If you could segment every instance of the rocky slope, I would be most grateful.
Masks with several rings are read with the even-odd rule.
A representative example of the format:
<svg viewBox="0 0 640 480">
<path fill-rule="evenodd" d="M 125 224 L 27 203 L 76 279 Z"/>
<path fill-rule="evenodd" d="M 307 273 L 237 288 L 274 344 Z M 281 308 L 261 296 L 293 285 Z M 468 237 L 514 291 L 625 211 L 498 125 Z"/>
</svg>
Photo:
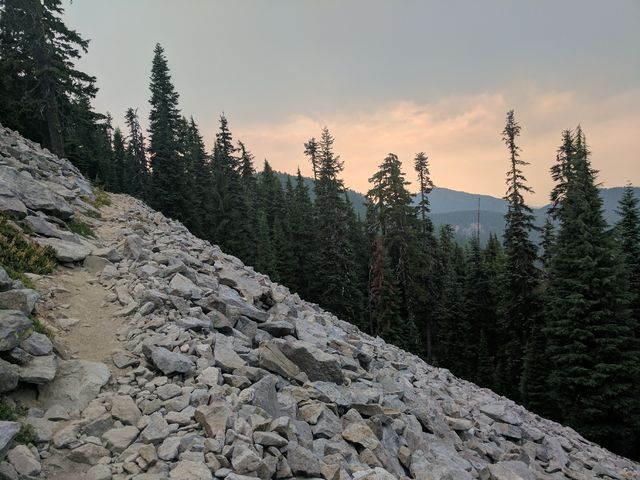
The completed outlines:
<svg viewBox="0 0 640 480">
<path fill-rule="evenodd" d="M 25 420 L 36 428 L 36 446 L 11 445 L 19 427 L 11 421 L 0 424 L 0 478 L 119 479 L 153 480 L 306 478 L 379 480 L 408 478 L 423 480 L 493 479 L 498 480 L 640 478 L 640 466 L 587 441 L 572 430 L 537 416 L 501 396 L 459 379 L 340 320 L 271 281 L 135 199 L 114 195 L 99 220 L 85 215 L 94 209 L 87 202 L 94 194 L 74 167 L 5 129 L 0 129 L 0 209 L 28 227 L 37 241 L 55 248 L 62 273 L 36 281 L 40 294 L 0 275 L 0 304 L 13 309 L 0 312 L 0 389 L 21 401 L 29 402 L 24 385 L 37 385 L 38 391 Z M 107 364 L 69 354 L 64 345 L 65 332 L 83 327 L 56 313 L 69 306 L 60 303 L 60 294 L 83 296 L 55 284 L 62 276 L 90 279 L 92 291 L 104 294 L 94 307 L 103 327 L 92 341 L 110 350 L 110 331 L 118 338 Z M 61 345 L 32 333 L 29 314 L 33 308 L 62 337 Z M 94 224 L 99 237 L 90 241 L 69 232 L 62 221 L 73 216 Z M 3 304 L 3 296 L 22 299 Z M 89 356 L 92 348 L 74 349 Z"/>
</svg>

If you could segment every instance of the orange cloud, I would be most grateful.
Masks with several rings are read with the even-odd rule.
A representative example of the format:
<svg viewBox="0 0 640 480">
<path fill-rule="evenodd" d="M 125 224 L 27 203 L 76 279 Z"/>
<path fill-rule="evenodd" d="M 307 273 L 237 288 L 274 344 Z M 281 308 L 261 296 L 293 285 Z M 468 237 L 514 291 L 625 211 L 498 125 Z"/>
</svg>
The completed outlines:
<svg viewBox="0 0 640 480">
<path fill-rule="evenodd" d="M 542 92 L 530 89 L 516 94 L 500 93 L 442 98 L 434 103 L 422 104 L 411 101 L 399 101 L 354 112 L 336 112 L 329 115 L 309 114 L 292 116 L 281 124 L 253 123 L 232 125 L 235 137 L 243 139 L 259 160 L 266 157 L 276 170 L 294 172 L 299 165 L 304 174 L 310 175 L 311 170 L 302 152 L 304 142 L 312 136 L 319 136 L 320 130 L 326 124 L 336 138 L 335 149 L 345 163 L 344 179 L 349 187 L 364 192 L 368 189 L 368 180 L 388 152 L 396 153 L 403 162 L 408 180 L 414 181 L 412 162 L 415 152 L 424 151 L 430 156 L 432 174 L 437 185 L 473 192 L 503 196 L 508 157 L 500 135 L 507 109 L 515 108 L 517 118 L 523 128 L 519 144 L 522 149 L 522 158 L 531 163 L 524 171 L 536 193 L 529 200 L 536 205 L 545 204 L 552 185 L 548 171 L 554 160 L 562 129 L 582 124 L 592 151 L 594 167 L 601 170 L 599 179 L 606 186 L 621 185 L 629 181 L 640 185 L 638 154 L 640 150 L 640 90 L 627 92 L 608 98 L 595 98 L 568 91 Z"/>
</svg>

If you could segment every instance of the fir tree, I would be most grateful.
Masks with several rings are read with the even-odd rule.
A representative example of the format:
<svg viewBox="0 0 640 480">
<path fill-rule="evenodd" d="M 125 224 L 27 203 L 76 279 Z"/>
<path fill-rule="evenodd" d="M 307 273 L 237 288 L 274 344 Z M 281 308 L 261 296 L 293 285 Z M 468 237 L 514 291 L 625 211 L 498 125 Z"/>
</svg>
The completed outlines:
<svg viewBox="0 0 640 480">
<path fill-rule="evenodd" d="M 548 338 L 548 352 L 552 367 L 549 377 L 550 394 L 558 410 L 560 419 L 590 438 L 624 454 L 637 442 L 639 410 L 637 393 L 639 356 L 638 339 L 634 334 L 634 323 L 628 308 L 627 283 L 622 266 L 613 252 L 603 216 L 602 203 L 595 181 L 596 172 L 591 168 L 583 132 L 578 128 L 575 137 L 576 153 L 570 160 L 570 172 L 559 210 L 560 225 L 550 269 L 547 302 L 548 325 L 545 332 Z"/>
<path fill-rule="evenodd" d="M 84 39 L 74 30 L 69 29 L 62 20 L 64 12 L 61 0 L 0 0 L 0 9 L 0 118 L 5 126 L 15 129 L 27 137 L 42 144 L 59 156 L 65 156 L 65 146 L 72 140 L 82 139 L 88 141 L 87 135 L 69 135 L 69 128 L 78 116 L 89 117 L 89 125 L 93 128 L 100 117 L 92 112 L 89 101 L 96 95 L 95 78 L 74 68 L 74 64 L 88 48 L 88 41 Z M 71 146 L 74 151 L 83 150 L 76 144 Z M 88 158 L 83 156 L 83 162 L 89 162 Z M 92 154 L 88 148 L 84 155 Z"/>
<path fill-rule="evenodd" d="M 161 211 L 166 215 L 173 218 L 181 219 L 185 211 L 184 186 L 184 164 L 178 153 L 178 133 L 180 118 L 178 107 L 178 95 L 172 84 L 168 65 L 163 49 L 158 43 L 155 48 L 152 66 L 150 90 L 151 90 L 149 125 L 149 143 L 150 165 L 152 174 L 148 200 L 151 206 Z"/>
<path fill-rule="evenodd" d="M 315 184 L 316 199 L 314 209 L 315 239 L 313 263 L 317 273 L 312 286 L 313 299 L 335 314 L 355 323 L 361 322 L 363 301 L 358 279 L 357 260 L 347 221 L 349 216 L 348 207 L 344 199 L 344 185 L 340 175 L 343 169 L 343 164 L 333 150 L 333 138 L 328 129 L 324 127 L 319 145 L 319 161 L 318 178 Z"/>
<path fill-rule="evenodd" d="M 313 274 L 311 266 L 314 243 L 314 232 L 313 205 L 310 199 L 308 189 L 301 174 L 298 169 L 289 211 L 291 232 L 291 246 L 295 260 L 292 279 L 290 288 L 300 293 L 301 297 L 305 298 L 310 295 L 310 291 Z"/>
<path fill-rule="evenodd" d="M 523 195 L 533 190 L 525 184 L 526 180 L 522 172 L 522 167 L 528 164 L 520 158 L 519 149 L 515 141 L 520 134 L 521 126 L 516 122 L 513 110 L 507 113 L 506 125 L 501 135 L 509 151 L 510 168 L 507 173 L 507 192 L 504 198 L 509 205 L 505 217 L 505 228 L 504 239 L 505 257 L 503 311 L 501 330 L 503 341 L 499 363 L 499 378 L 501 382 L 501 391 L 514 399 L 518 398 L 518 388 L 522 371 L 522 353 L 526 347 L 532 329 L 537 327 L 532 323 L 540 305 L 537 296 L 538 272 L 535 263 L 537 259 L 536 248 L 530 238 L 531 232 L 535 230 L 534 219 L 531 208 L 525 203 Z"/>
<path fill-rule="evenodd" d="M 124 188 L 126 169 L 126 150 L 123 135 L 120 128 L 116 127 L 113 136 L 113 171 L 109 188 L 112 191 L 119 193 L 124 192 L 125 188 Z"/>
<path fill-rule="evenodd" d="M 320 166 L 319 151 L 319 147 L 316 138 L 312 137 L 309 141 L 304 144 L 304 154 L 308 157 L 312 167 L 313 177 L 314 181 L 318 181 L 318 175 Z"/>
<path fill-rule="evenodd" d="M 631 314 L 636 323 L 636 336 L 640 339 L 640 330 L 637 329 L 640 325 L 640 216 L 639 201 L 635 194 L 632 185 L 626 185 L 623 195 L 619 202 L 619 206 L 617 212 L 620 218 L 616 225 L 616 232 L 619 246 L 625 265 L 629 282 L 629 289 L 631 296 L 630 300 Z"/>
<path fill-rule="evenodd" d="M 133 195 L 143 198 L 147 197 L 148 169 L 146 154 L 145 142 L 137 113 L 133 108 L 128 108 L 124 118 L 128 129 L 127 144 L 127 164 L 125 169 L 124 186 L 124 192 Z"/>
</svg>

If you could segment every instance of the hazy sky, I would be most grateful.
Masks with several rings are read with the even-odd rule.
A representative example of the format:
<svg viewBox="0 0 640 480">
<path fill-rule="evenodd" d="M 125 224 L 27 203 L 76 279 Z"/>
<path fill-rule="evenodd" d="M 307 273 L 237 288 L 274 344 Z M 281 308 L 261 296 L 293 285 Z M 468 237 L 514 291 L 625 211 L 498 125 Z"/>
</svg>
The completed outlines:
<svg viewBox="0 0 640 480">
<path fill-rule="evenodd" d="M 436 185 L 502 196 L 508 159 L 500 138 L 506 110 L 514 108 L 523 129 L 520 141 L 524 159 L 532 163 L 525 172 L 536 193 L 530 200 L 535 204 L 545 204 L 551 184 L 548 174 L 563 129 L 582 124 L 593 154 L 593 162 L 605 187 L 640 181 L 640 0 L 435 1 L 381 0 L 187 0 L 76 0 L 67 5 L 66 21 L 92 43 L 79 66 L 97 77 L 100 90 L 94 106 L 100 111 L 110 111 L 118 124 L 128 106 L 138 107 L 144 122 L 148 114 L 149 78 L 153 47 L 159 41 L 165 49 L 184 115 L 193 115 L 210 147 L 221 111 L 225 112 L 235 137 L 244 141 L 260 162 L 266 157 L 277 170 L 311 172 L 302 153 L 304 142 L 327 125 L 336 138 L 335 148 L 345 162 L 346 185 L 363 192 L 368 188 L 368 179 L 389 151 L 403 159 L 408 179 L 413 181 L 412 160 L 417 151 L 429 154 Z"/>
</svg>

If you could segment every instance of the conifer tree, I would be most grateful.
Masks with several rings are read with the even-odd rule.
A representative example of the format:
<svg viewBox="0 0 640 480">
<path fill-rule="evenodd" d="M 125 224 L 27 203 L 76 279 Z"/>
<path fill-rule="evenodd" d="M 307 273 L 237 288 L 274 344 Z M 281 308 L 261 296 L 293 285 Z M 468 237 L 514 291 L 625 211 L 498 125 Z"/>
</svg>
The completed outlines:
<svg viewBox="0 0 640 480">
<path fill-rule="evenodd" d="M 203 140 L 193 117 L 188 120 L 184 117 L 180 123 L 179 135 L 180 151 L 185 172 L 185 179 L 183 196 L 188 206 L 183 216 L 185 224 L 194 234 L 203 237 L 205 230 L 205 212 L 208 204 L 207 200 L 211 187 L 210 170 Z"/>
<path fill-rule="evenodd" d="M 125 170 L 124 185 L 124 192 L 145 199 L 147 195 L 148 171 L 145 142 L 137 111 L 132 108 L 128 108 L 124 118 L 128 129 L 127 142 L 127 162 Z"/>
<path fill-rule="evenodd" d="M 45 146 L 59 156 L 65 156 L 65 146 L 73 139 L 80 139 L 79 135 L 70 136 L 67 127 L 75 122 L 74 117 L 83 116 L 89 118 L 89 124 L 93 129 L 100 117 L 92 112 L 89 101 L 96 95 L 95 78 L 76 69 L 74 64 L 88 48 L 88 41 L 84 39 L 74 30 L 68 28 L 62 20 L 64 12 L 61 0 L 0 0 L 0 120 L 4 125 Z M 72 145 L 73 151 L 78 151 L 78 145 Z M 83 162 L 90 162 L 84 156 Z M 85 135 L 83 140 L 89 140 Z M 93 153 L 90 148 L 88 154 Z"/>
<path fill-rule="evenodd" d="M 318 178 L 315 184 L 314 222 L 316 231 L 313 263 L 317 272 L 312 287 L 313 299 L 337 315 L 357 324 L 361 321 L 363 304 L 362 292 L 359 287 L 357 261 L 347 221 L 349 214 L 344 198 L 345 189 L 340 175 L 343 169 L 343 163 L 333 150 L 333 138 L 328 129 L 324 127 L 319 145 L 319 161 Z"/>
<path fill-rule="evenodd" d="M 290 287 L 304 298 L 310 295 L 311 282 L 313 273 L 311 266 L 314 240 L 313 205 L 309 196 L 309 191 L 298 168 L 289 211 L 291 234 L 291 246 L 294 257 L 294 263 L 293 276 Z"/>
<path fill-rule="evenodd" d="M 558 219 L 558 208 L 565 197 L 568 183 L 572 170 L 572 160 L 576 153 L 576 148 L 574 144 L 574 138 L 571 130 L 564 130 L 562 133 L 562 142 L 557 152 L 556 159 L 556 163 L 550 168 L 551 176 L 555 184 L 550 195 L 551 201 L 551 205 L 548 212 L 552 220 Z"/>
<path fill-rule="evenodd" d="M 624 454 L 637 442 L 639 410 L 637 391 L 639 351 L 637 338 L 634 334 L 634 323 L 628 308 L 627 282 L 624 270 L 611 245 L 602 211 L 602 203 L 595 181 L 596 172 L 591 167 L 584 135 L 579 127 L 574 137 L 575 153 L 569 160 L 570 173 L 558 212 L 560 224 L 550 268 L 547 301 L 548 324 L 545 332 L 548 338 L 548 354 L 552 366 L 549 378 L 550 393 L 562 421 L 575 428 L 589 438 Z"/>
<path fill-rule="evenodd" d="M 506 125 L 501 135 L 509 151 L 510 168 L 507 173 L 507 192 L 504 198 L 508 204 L 508 209 L 505 215 L 505 230 L 504 237 L 505 257 L 503 311 L 501 330 L 503 341 L 498 366 L 502 392 L 514 399 L 518 398 L 519 386 L 522 369 L 522 353 L 526 346 L 532 329 L 537 327 L 533 322 L 539 307 L 539 301 L 537 297 L 538 271 L 535 263 L 537 259 L 536 248 L 530 238 L 531 232 L 535 230 L 534 219 L 531 208 L 525 203 L 523 194 L 533 192 L 526 184 L 526 179 L 522 172 L 522 167 L 528 164 L 520 158 L 520 149 L 515 142 L 522 129 L 515 119 L 513 109 L 507 113 Z"/>
<path fill-rule="evenodd" d="M 178 107 L 178 94 L 173 86 L 167 61 L 163 48 L 158 43 L 154 50 L 150 88 L 151 92 L 149 122 L 149 143 L 150 165 L 152 174 L 148 198 L 151 206 L 159 210 L 169 217 L 181 219 L 185 211 L 184 186 L 184 164 L 178 153 L 178 133 L 180 118 Z"/>
<path fill-rule="evenodd" d="M 126 152 L 123 134 L 120 128 L 116 127 L 113 136 L 113 171 L 109 188 L 109 190 L 119 193 L 124 192 L 124 188 L 126 167 Z"/>
<path fill-rule="evenodd" d="M 415 306 L 417 323 L 420 330 L 425 357 L 428 362 L 433 361 L 433 324 L 435 289 L 434 270 L 436 245 L 430 213 L 429 195 L 433 189 L 434 185 L 430 175 L 428 158 L 424 152 L 419 152 L 414 159 L 414 167 L 418 177 L 419 196 L 420 200 L 416 208 L 419 221 L 419 234 L 417 250 L 413 260 L 416 273 L 412 288 Z"/>
<path fill-rule="evenodd" d="M 315 137 L 312 137 L 309 141 L 304 144 L 304 154 L 308 157 L 312 167 L 313 177 L 314 181 L 318 181 L 318 176 L 320 165 L 319 152 L 319 148 L 318 143 Z"/>
<path fill-rule="evenodd" d="M 620 200 L 617 212 L 620 218 L 616 225 L 616 231 L 618 243 L 627 272 L 629 281 L 630 303 L 632 317 L 635 321 L 636 325 L 636 337 L 640 338 L 640 298 L 640 216 L 639 201 L 635 194 L 632 185 L 627 185 Z"/>
</svg>

